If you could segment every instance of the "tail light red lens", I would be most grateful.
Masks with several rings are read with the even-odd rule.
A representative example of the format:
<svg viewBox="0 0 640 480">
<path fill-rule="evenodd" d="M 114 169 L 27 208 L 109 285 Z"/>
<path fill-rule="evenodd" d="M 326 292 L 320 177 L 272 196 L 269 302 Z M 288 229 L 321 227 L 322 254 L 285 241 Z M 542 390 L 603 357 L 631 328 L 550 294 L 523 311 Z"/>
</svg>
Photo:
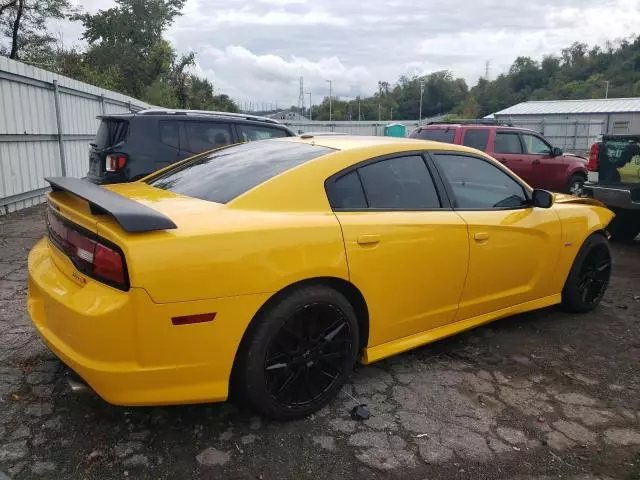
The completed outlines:
<svg viewBox="0 0 640 480">
<path fill-rule="evenodd" d="M 124 284 L 125 278 L 122 257 L 119 252 L 116 251 L 97 242 L 95 246 L 95 251 L 93 259 L 93 272 L 96 276 L 110 281 L 116 284 Z"/>
<path fill-rule="evenodd" d="M 52 242 L 69 257 L 79 271 L 95 279 L 119 289 L 128 290 L 128 282 L 123 254 L 117 249 L 102 243 L 98 237 L 93 237 L 61 219 L 49 209 L 47 213 L 47 221 L 49 237 Z"/>
<path fill-rule="evenodd" d="M 122 154 L 111 154 L 106 156 L 105 163 L 105 168 L 107 172 L 115 172 L 122 169 L 126 166 L 127 160 L 126 155 Z"/>
<path fill-rule="evenodd" d="M 591 147 L 588 159 L 587 169 L 590 171 L 598 171 L 599 161 L 599 157 L 600 143 L 596 142 Z"/>
</svg>

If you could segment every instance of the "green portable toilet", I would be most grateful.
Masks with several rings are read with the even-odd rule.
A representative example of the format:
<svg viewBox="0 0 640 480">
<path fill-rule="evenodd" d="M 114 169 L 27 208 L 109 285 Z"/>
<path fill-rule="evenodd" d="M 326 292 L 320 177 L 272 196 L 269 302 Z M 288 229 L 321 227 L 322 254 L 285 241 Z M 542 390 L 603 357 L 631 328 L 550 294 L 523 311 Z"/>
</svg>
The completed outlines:
<svg viewBox="0 0 640 480">
<path fill-rule="evenodd" d="M 396 123 L 390 124 L 385 126 L 384 131 L 384 136 L 399 137 L 406 137 L 406 128 L 403 124 Z"/>
</svg>

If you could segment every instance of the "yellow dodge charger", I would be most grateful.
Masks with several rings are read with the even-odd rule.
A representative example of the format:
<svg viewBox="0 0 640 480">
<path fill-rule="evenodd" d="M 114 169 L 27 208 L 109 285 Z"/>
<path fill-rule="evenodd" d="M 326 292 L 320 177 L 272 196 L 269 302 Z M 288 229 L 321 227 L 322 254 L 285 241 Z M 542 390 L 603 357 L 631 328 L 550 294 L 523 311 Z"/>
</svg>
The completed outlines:
<svg viewBox="0 0 640 480">
<path fill-rule="evenodd" d="M 40 335 L 56 355 L 107 401 L 120 405 L 150 405 L 225 401 L 230 392 L 271 418 L 288 419 L 306 415 L 322 407 L 336 394 L 357 361 L 367 364 L 506 316 L 558 304 L 577 312 L 591 311 L 600 301 L 610 280 L 611 260 L 605 229 L 613 214 L 596 201 L 535 191 L 491 157 L 467 147 L 418 140 L 339 136 L 306 136 L 235 145 L 188 159 L 139 181 L 105 188 L 72 178 L 51 178 L 47 212 L 48 234 L 30 252 L 28 311 Z"/>
</svg>

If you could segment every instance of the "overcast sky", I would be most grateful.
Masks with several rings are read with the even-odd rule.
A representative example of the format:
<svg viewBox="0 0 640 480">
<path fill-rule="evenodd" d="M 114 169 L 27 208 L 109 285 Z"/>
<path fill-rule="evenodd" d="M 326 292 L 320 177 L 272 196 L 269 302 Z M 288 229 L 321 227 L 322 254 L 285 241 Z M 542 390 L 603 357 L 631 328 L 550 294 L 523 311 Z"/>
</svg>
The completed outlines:
<svg viewBox="0 0 640 480">
<path fill-rule="evenodd" d="M 541 58 L 543 54 L 556 53 L 575 41 L 602 44 L 607 41 L 640 33 L 640 0 L 474 0 L 470 1 L 420 0 L 274 0 L 187 0 L 183 13 L 165 35 L 180 52 L 195 51 L 199 72 L 212 80 L 218 92 L 227 93 L 236 100 L 273 103 L 285 105 L 297 104 L 300 76 L 304 77 L 306 91 L 311 91 L 314 103 L 329 92 L 325 79 L 332 79 L 334 96 L 347 97 L 372 94 L 379 79 L 394 83 L 400 74 L 425 73 L 447 69 L 473 85 L 484 73 L 486 60 L 491 61 L 490 78 L 506 71 L 517 56 L 524 55 Z M 62 31 L 65 45 L 78 44 L 81 25 L 64 24 L 56 27 Z M 87 11 L 108 8 L 114 3 L 110 0 L 74 0 Z"/>
</svg>

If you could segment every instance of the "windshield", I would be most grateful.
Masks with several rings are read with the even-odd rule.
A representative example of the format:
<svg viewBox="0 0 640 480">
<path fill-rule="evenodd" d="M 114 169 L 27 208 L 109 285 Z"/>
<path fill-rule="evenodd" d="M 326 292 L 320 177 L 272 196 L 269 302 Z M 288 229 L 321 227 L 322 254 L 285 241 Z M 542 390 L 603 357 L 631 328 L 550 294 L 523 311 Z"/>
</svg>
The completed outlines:
<svg viewBox="0 0 640 480">
<path fill-rule="evenodd" d="M 302 143 L 266 140 L 230 146 L 193 159 L 150 180 L 149 185 L 165 190 L 192 197 L 219 203 L 225 203 L 277 175 L 306 162 L 335 151 L 333 149 Z"/>
</svg>

